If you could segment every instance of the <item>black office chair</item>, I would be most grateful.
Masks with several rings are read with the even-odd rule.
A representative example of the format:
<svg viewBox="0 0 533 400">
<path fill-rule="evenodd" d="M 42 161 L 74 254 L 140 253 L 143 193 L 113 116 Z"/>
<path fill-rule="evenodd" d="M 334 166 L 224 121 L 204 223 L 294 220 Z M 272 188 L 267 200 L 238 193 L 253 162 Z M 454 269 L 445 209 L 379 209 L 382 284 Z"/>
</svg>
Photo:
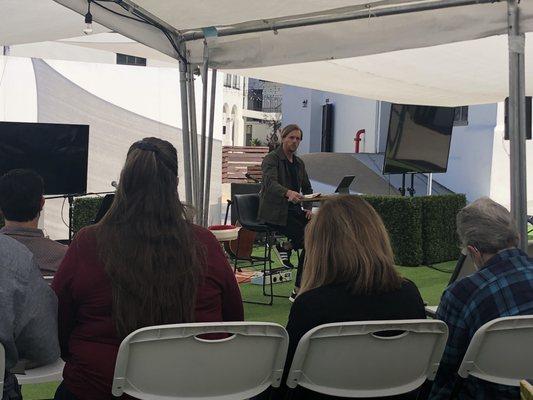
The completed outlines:
<svg viewBox="0 0 533 400">
<path fill-rule="evenodd" d="M 263 261 L 263 266 L 262 270 L 263 274 L 263 295 L 269 296 L 269 303 L 249 301 L 244 301 L 250 303 L 272 305 L 274 296 L 273 291 L 272 279 L 270 279 L 270 290 L 267 294 L 266 287 L 265 281 L 268 274 L 271 278 L 272 271 L 271 250 L 271 244 L 274 237 L 274 230 L 266 224 L 258 220 L 259 198 L 259 194 L 242 194 L 233 196 L 233 203 L 236 214 L 236 218 L 240 223 L 242 227 L 249 230 L 257 233 L 261 233 L 265 235 L 264 248 L 264 257 L 256 258 L 254 260 Z M 237 249 L 236 254 L 239 254 L 240 235 L 237 240 Z M 234 259 L 234 266 L 236 270 L 238 258 L 235 254 Z"/>
</svg>

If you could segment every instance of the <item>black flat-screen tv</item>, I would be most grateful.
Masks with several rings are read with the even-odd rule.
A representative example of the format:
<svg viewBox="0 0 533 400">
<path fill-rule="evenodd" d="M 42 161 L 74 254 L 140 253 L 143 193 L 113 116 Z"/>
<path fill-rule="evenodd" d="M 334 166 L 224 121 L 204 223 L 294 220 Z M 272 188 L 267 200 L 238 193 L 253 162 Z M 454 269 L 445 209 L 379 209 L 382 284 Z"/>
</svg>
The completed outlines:
<svg viewBox="0 0 533 400">
<path fill-rule="evenodd" d="M 12 169 L 32 169 L 44 179 L 45 195 L 81 194 L 87 192 L 87 174 L 89 125 L 81 125 L 36 123 L 0 122 L 0 176 Z"/>
<path fill-rule="evenodd" d="M 446 172 L 447 168 L 453 125 L 455 108 L 446 107 L 409 105 L 392 104 L 383 170 L 383 174 L 422 173 L 439 173 Z"/>
</svg>

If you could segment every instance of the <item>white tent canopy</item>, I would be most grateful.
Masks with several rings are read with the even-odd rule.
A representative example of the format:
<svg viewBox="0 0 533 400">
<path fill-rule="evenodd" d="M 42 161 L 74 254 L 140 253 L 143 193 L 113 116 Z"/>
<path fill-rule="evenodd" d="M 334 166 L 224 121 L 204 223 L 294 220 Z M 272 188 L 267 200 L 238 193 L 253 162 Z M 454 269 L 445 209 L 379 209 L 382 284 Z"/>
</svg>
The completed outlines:
<svg viewBox="0 0 533 400">
<path fill-rule="evenodd" d="M 422 1 L 390 0 L 294 0 L 288 3 L 278 0 L 267 2 L 252 0 L 202 0 L 178 8 L 173 1 L 137 0 L 135 3 L 166 23 L 170 29 L 184 33 L 206 27 L 218 27 L 221 33 L 228 26 L 252 26 L 253 22 L 263 20 L 265 25 L 287 20 L 293 15 L 316 13 L 323 16 L 363 12 L 367 17 L 356 20 L 280 30 L 275 34 L 271 31 L 232 36 L 210 37 L 208 41 L 210 66 L 222 69 L 233 69 L 233 73 L 287 84 L 400 103 L 451 106 L 499 102 L 508 96 L 507 5 L 505 1 L 448 8 L 374 18 L 375 13 L 387 4 L 418 3 Z M 16 44 L 79 37 L 83 27 L 83 15 L 87 10 L 87 0 L 57 0 L 80 13 L 70 11 L 51 0 L 3 0 L 5 9 L 0 16 L 0 44 Z M 67 39 L 69 44 L 168 61 L 178 58 L 166 36 L 154 27 L 115 15 L 93 4 L 91 10 L 95 21 L 100 21 L 110 29 L 94 24 L 95 33 L 110 30 L 124 34 L 127 38 L 116 33 L 96 35 L 75 39 Z M 533 31 L 533 0 L 521 2 L 521 31 Z M 201 39 L 188 42 L 192 62 L 202 63 L 203 43 Z M 526 68 L 533 63 L 533 41 L 526 40 Z M 533 95 L 533 75 L 526 75 L 527 95 Z M 126 15 L 131 15 L 114 3 L 104 2 L 105 6 Z M 436 0 L 425 0 L 421 3 L 431 3 Z"/>
</svg>

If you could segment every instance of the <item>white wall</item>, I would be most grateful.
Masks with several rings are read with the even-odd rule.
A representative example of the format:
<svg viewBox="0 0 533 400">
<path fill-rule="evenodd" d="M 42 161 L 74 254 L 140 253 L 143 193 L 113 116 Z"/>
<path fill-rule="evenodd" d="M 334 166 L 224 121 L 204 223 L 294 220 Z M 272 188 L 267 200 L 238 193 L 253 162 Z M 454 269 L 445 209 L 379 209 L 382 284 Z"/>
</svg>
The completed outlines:
<svg viewBox="0 0 533 400">
<path fill-rule="evenodd" d="M 499 103 L 497 109 L 497 124 L 494 130 L 493 145 L 493 153 L 490 188 L 490 197 L 510 209 L 510 142 L 504 139 L 504 103 Z M 533 215 L 533 140 L 526 140 L 526 146 L 527 184 L 528 214 Z"/>
<path fill-rule="evenodd" d="M 312 96 L 313 90 L 304 88 L 286 85 L 283 85 L 282 90 L 282 94 L 283 98 L 282 103 L 282 127 L 293 123 L 299 125 L 303 132 L 303 139 L 299 147 L 298 152 L 302 154 L 313 152 L 311 149 L 311 126 Z M 307 101 L 307 105 L 304 107 L 304 101 Z M 320 144 L 317 150 L 320 151 Z"/>
<path fill-rule="evenodd" d="M 433 174 L 433 179 L 457 193 L 466 193 L 468 202 L 482 196 L 486 196 L 490 194 L 493 141 L 494 129 L 496 125 L 496 104 L 469 106 L 468 126 L 457 126 L 453 129 L 447 173 L 441 174 Z"/>
<path fill-rule="evenodd" d="M 283 90 L 282 120 L 284 125 L 295 123 L 301 126 L 304 131 L 304 139 L 300 147 L 300 153 L 313 152 L 319 152 L 321 147 L 322 111 L 322 107 L 327 101 L 333 105 L 333 151 L 341 153 L 353 153 L 355 149 L 354 143 L 355 133 L 360 129 L 365 129 L 366 133 L 360 146 L 360 152 L 375 152 L 376 145 L 375 134 L 377 128 L 378 102 L 351 96 L 284 85 Z M 303 100 L 307 100 L 307 108 L 302 107 Z"/>
<path fill-rule="evenodd" d="M 243 146 L 245 143 L 245 139 L 243 113 L 243 95 L 246 82 L 246 78 L 240 76 L 240 88 L 236 89 L 231 87 L 222 86 L 226 73 L 220 73 L 221 91 L 223 101 L 217 111 L 220 110 L 221 117 L 219 120 L 221 124 L 218 130 L 219 136 L 222 138 L 223 146 Z M 222 135 L 222 126 L 226 125 L 226 131 L 225 135 Z M 227 113 L 223 114 L 223 109 L 227 109 Z M 232 137 L 232 131 L 234 128 L 234 133 Z M 235 113 L 231 112 L 235 109 Z"/>
</svg>

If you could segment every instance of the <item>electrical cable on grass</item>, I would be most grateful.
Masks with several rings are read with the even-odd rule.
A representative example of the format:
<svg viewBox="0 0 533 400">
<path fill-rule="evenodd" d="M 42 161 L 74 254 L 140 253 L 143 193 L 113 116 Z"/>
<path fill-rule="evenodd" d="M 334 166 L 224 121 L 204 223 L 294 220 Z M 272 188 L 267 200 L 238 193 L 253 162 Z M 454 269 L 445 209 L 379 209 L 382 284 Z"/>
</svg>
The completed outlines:
<svg viewBox="0 0 533 400">
<path fill-rule="evenodd" d="M 432 265 L 426 265 L 428 268 L 433 269 L 440 272 L 449 274 L 453 273 L 453 272 L 455 268 L 454 268 L 450 270 L 441 269 Z"/>
</svg>

